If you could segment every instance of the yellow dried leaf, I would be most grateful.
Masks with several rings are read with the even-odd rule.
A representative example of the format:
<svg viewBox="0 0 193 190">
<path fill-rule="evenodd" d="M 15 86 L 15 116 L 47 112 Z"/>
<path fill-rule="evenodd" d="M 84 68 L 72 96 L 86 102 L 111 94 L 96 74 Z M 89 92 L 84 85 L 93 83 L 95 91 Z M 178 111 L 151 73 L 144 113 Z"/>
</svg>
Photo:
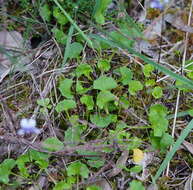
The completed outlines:
<svg viewBox="0 0 193 190">
<path fill-rule="evenodd" d="M 133 159 L 134 163 L 139 164 L 141 164 L 144 158 L 144 154 L 142 150 L 138 149 L 133 149 Z"/>
</svg>

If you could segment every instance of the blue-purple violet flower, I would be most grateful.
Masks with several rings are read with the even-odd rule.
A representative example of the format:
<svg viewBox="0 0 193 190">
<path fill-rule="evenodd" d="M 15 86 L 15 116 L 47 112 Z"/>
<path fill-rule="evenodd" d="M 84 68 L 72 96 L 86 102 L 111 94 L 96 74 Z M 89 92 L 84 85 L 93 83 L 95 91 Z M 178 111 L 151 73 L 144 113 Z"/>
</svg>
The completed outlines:
<svg viewBox="0 0 193 190">
<path fill-rule="evenodd" d="M 41 132 L 40 129 L 36 128 L 36 120 L 32 119 L 27 119 L 25 118 L 21 120 L 20 123 L 21 128 L 19 129 L 17 133 L 18 135 L 33 134 L 39 134 Z"/>
<path fill-rule="evenodd" d="M 150 6 L 151 8 L 155 8 L 158 9 L 163 10 L 164 8 L 167 4 L 168 2 L 169 4 L 169 0 L 151 0 L 150 2 Z"/>
</svg>

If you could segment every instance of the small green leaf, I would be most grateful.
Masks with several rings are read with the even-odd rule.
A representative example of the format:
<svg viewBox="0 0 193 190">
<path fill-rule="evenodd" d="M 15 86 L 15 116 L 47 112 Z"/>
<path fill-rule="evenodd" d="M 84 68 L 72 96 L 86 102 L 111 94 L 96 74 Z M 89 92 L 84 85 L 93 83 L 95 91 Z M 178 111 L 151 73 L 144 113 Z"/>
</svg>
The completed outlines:
<svg viewBox="0 0 193 190">
<path fill-rule="evenodd" d="M 188 114 L 191 116 L 193 116 L 193 109 L 189 109 L 191 110 L 188 110 Z"/>
<path fill-rule="evenodd" d="M 87 186 L 86 190 L 102 190 L 102 188 L 98 186 L 94 185 L 92 185 L 88 187 Z"/>
<path fill-rule="evenodd" d="M 52 31 L 54 35 L 54 37 L 55 37 L 57 42 L 63 44 L 63 45 L 66 44 L 67 39 L 67 35 L 61 30 L 60 30 L 57 28 L 53 28 Z"/>
<path fill-rule="evenodd" d="M 131 82 L 133 75 L 133 74 L 131 70 L 125 66 L 124 66 L 120 68 L 121 77 L 121 81 L 123 85 L 128 85 L 129 83 L 130 80 Z"/>
<path fill-rule="evenodd" d="M 16 163 L 15 164 L 15 160 L 11 159 L 5 159 L 0 165 L 0 182 L 5 183 L 3 184 L 8 184 L 9 182 L 9 176 L 11 172 L 11 171 L 14 167 Z"/>
<path fill-rule="evenodd" d="M 84 88 L 81 83 L 81 82 L 77 80 L 76 85 L 76 92 L 79 94 L 84 94 L 90 89 L 88 88 Z"/>
<path fill-rule="evenodd" d="M 90 78 L 90 73 L 94 72 L 93 71 L 92 67 L 88 64 L 85 63 L 83 64 L 78 65 L 77 69 L 76 67 L 76 73 L 77 77 L 81 77 L 79 76 L 84 75 L 89 78 Z"/>
<path fill-rule="evenodd" d="M 106 10 L 108 6 L 111 2 L 113 0 L 96 0 L 96 3 L 94 8 L 94 12 L 93 16 L 97 23 L 102 24 L 104 24 L 105 20 L 105 19 L 104 15 Z"/>
<path fill-rule="evenodd" d="M 157 99 L 162 97 L 163 93 L 162 88 L 158 86 L 154 88 L 152 93 L 153 97 Z"/>
<path fill-rule="evenodd" d="M 187 76 L 191 79 L 193 80 L 193 71 L 189 72 L 187 72 Z"/>
<path fill-rule="evenodd" d="M 156 85 L 154 84 L 156 83 L 154 79 L 150 79 L 146 81 L 145 84 L 146 87 L 152 86 Z"/>
<path fill-rule="evenodd" d="M 85 95 L 80 98 L 81 103 L 86 105 L 88 111 L 89 110 L 93 110 L 94 104 L 93 97 L 88 95 Z"/>
<path fill-rule="evenodd" d="M 105 163 L 105 161 L 103 160 L 88 160 L 88 164 L 89 166 L 94 168 L 98 168 L 102 167 Z"/>
<path fill-rule="evenodd" d="M 127 97 L 125 96 L 121 96 L 119 100 L 120 102 L 120 107 L 122 107 L 124 109 L 128 109 L 130 104 L 130 103 Z"/>
<path fill-rule="evenodd" d="M 145 77 L 150 77 L 151 72 L 155 71 L 154 70 L 154 66 L 149 64 L 146 64 L 143 69 L 143 74 L 144 72 Z"/>
<path fill-rule="evenodd" d="M 46 4 L 41 7 L 40 8 L 40 14 L 44 20 L 49 22 L 51 17 L 51 13 L 50 8 L 48 4 Z"/>
<path fill-rule="evenodd" d="M 67 53 L 70 53 L 66 56 L 69 56 L 67 57 L 71 59 L 74 58 L 78 58 L 78 57 L 83 49 L 83 48 L 82 44 L 78 43 L 79 42 L 75 42 L 69 45 L 70 52 Z"/>
<path fill-rule="evenodd" d="M 90 115 L 90 119 L 92 123 L 99 127 L 104 128 L 102 127 L 107 127 L 110 123 L 118 121 L 117 120 L 117 116 L 112 114 L 106 115 L 107 116 L 103 116 L 96 114 L 94 115 Z"/>
<path fill-rule="evenodd" d="M 160 143 L 160 147 L 163 151 L 165 148 L 165 150 L 174 143 L 173 137 L 167 133 L 164 133 L 161 139 Z"/>
<path fill-rule="evenodd" d="M 75 162 L 69 165 L 67 169 L 67 175 L 70 176 L 79 175 L 83 177 L 84 178 L 88 178 L 89 170 L 86 165 L 80 162 L 80 161 L 76 161 L 78 162 Z"/>
<path fill-rule="evenodd" d="M 54 7 L 53 11 L 53 15 L 56 19 L 59 24 L 64 25 L 67 23 L 68 23 L 68 19 L 67 19 L 65 15 L 64 17 L 64 14 L 59 11 L 61 10 L 57 7 Z"/>
<path fill-rule="evenodd" d="M 73 82 L 73 80 L 71 79 L 65 79 L 61 81 L 60 80 L 59 89 L 62 95 L 63 96 L 67 98 L 73 98 L 72 91 L 71 93 L 71 89 Z"/>
<path fill-rule="evenodd" d="M 131 172 L 136 173 L 140 173 L 142 170 L 143 169 L 141 165 L 137 165 L 128 170 Z"/>
<path fill-rule="evenodd" d="M 94 82 L 94 89 L 103 90 L 110 90 L 117 87 L 117 83 L 116 82 L 112 77 L 102 76 L 100 77 L 96 80 Z"/>
<path fill-rule="evenodd" d="M 154 131 L 154 136 L 159 137 L 160 137 L 164 134 L 168 127 L 168 120 L 166 119 L 167 113 L 167 108 L 160 104 L 155 104 L 150 107 L 149 119 L 152 125 L 151 126 Z"/>
<path fill-rule="evenodd" d="M 71 144 L 71 145 L 79 143 L 81 141 L 81 137 L 82 129 L 81 130 L 80 126 L 74 127 L 76 126 L 71 126 L 73 127 L 69 127 L 65 132 L 65 138 L 64 138 L 66 142 L 72 143 Z"/>
<path fill-rule="evenodd" d="M 101 109 L 102 109 L 106 106 L 108 102 L 115 100 L 116 96 L 111 93 L 112 92 L 106 91 L 101 91 L 97 96 L 97 106 Z"/>
<path fill-rule="evenodd" d="M 50 99 L 49 98 L 45 98 L 43 99 L 39 99 L 37 100 L 37 104 L 41 106 L 46 107 L 49 105 L 50 101 Z"/>
<path fill-rule="evenodd" d="M 64 148 L 64 144 L 58 139 L 55 137 L 50 137 L 46 139 L 45 139 L 42 144 L 42 147 L 46 149 L 47 149 L 47 150 L 52 152 L 53 151 L 59 151 L 63 149 Z"/>
<path fill-rule="evenodd" d="M 110 67 L 110 64 L 108 60 L 104 59 L 100 60 L 99 60 L 97 64 L 98 67 L 102 72 L 109 71 Z"/>
<path fill-rule="evenodd" d="M 144 186 L 143 185 L 140 181 L 134 180 L 131 182 L 130 181 L 130 186 L 129 190 L 145 190 Z"/>
<path fill-rule="evenodd" d="M 62 112 L 63 111 L 68 111 L 70 109 L 76 108 L 76 102 L 73 100 L 62 100 L 64 101 L 60 101 L 57 105 L 56 108 L 55 108 L 58 113 Z"/>
<path fill-rule="evenodd" d="M 72 185 L 67 183 L 66 181 L 59 181 L 61 182 L 57 182 L 57 183 L 53 189 L 54 190 L 67 190 L 71 189 Z"/>
<path fill-rule="evenodd" d="M 128 90 L 131 95 L 134 95 L 139 91 L 143 89 L 143 86 L 140 81 L 135 80 L 131 80 L 130 82 L 129 80 L 129 89 Z"/>
</svg>

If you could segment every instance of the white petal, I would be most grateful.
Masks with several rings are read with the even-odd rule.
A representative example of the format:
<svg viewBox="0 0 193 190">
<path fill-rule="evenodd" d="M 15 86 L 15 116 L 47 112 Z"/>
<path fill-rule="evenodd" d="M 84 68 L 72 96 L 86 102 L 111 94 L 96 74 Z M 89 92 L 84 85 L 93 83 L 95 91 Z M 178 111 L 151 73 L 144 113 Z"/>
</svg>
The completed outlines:
<svg viewBox="0 0 193 190">
<path fill-rule="evenodd" d="M 35 128 L 34 131 L 35 134 L 40 134 L 41 130 L 37 128 Z"/>
<path fill-rule="evenodd" d="M 31 127 L 36 127 L 36 120 L 31 118 L 31 119 L 28 120 L 28 125 Z"/>
<path fill-rule="evenodd" d="M 25 133 L 23 129 L 19 129 L 17 133 L 19 135 L 24 135 Z"/>
<path fill-rule="evenodd" d="M 28 127 L 28 119 L 24 118 L 22 120 L 21 118 L 20 125 L 22 129 L 24 126 L 24 129 L 27 125 Z"/>
</svg>

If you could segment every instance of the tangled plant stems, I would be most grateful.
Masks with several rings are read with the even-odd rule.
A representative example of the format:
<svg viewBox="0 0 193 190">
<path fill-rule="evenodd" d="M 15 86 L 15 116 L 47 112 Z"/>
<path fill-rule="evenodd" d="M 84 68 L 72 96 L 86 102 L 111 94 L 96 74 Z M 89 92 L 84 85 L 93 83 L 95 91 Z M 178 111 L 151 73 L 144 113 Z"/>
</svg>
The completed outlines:
<svg viewBox="0 0 193 190">
<path fill-rule="evenodd" d="M 153 8 L 163 10 L 167 4 L 168 4 L 169 0 L 152 0 L 150 3 L 150 7 Z"/>
<path fill-rule="evenodd" d="M 39 134 L 41 132 L 40 129 L 36 128 L 36 120 L 32 119 L 27 119 L 25 118 L 21 120 L 20 123 L 20 127 L 22 127 L 18 130 L 17 134 L 19 135 L 32 134 Z"/>
</svg>

